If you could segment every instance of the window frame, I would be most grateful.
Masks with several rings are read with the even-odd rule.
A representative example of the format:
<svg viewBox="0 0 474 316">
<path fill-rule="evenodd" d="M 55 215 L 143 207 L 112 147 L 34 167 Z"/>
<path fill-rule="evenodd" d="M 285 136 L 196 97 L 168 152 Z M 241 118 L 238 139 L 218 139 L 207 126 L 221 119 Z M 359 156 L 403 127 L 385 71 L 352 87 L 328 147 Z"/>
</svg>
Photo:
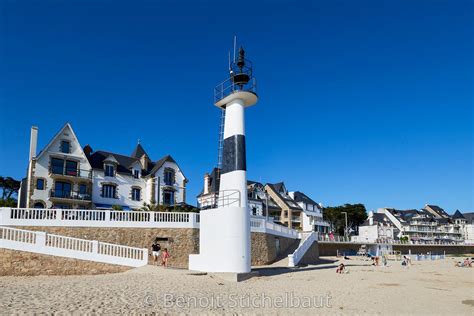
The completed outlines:
<svg viewBox="0 0 474 316">
<path fill-rule="evenodd" d="M 104 165 L 104 176 L 107 177 L 115 177 L 116 171 L 116 166 L 112 164 L 109 163 Z M 108 170 L 110 167 L 111 169 L 111 175 L 110 172 Z"/>
<path fill-rule="evenodd" d="M 133 170 L 132 174 L 135 179 L 139 179 L 140 177 L 140 170 L 136 169 L 133 169 Z"/>
<path fill-rule="evenodd" d="M 175 175 L 175 171 L 173 170 L 167 169 L 164 171 L 163 180 L 165 185 L 170 185 L 171 187 L 174 183 Z M 170 181 L 167 181 L 168 180 Z"/>
<path fill-rule="evenodd" d="M 175 192 L 171 190 L 164 190 L 163 193 L 163 203 L 164 205 L 173 206 L 175 203 Z M 170 197 L 170 203 L 166 203 L 166 197 L 169 193 Z"/>
<path fill-rule="evenodd" d="M 107 184 L 102 184 L 101 197 L 105 198 L 109 198 L 118 199 L 117 192 L 117 185 L 116 185 L 109 183 L 105 183 Z M 110 187 L 111 189 L 109 189 Z M 110 190 L 110 192 L 108 191 Z M 113 196 L 110 196 L 111 195 Z"/>
<path fill-rule="evenodd" d="M 141 188 L 136 187 L 132 187 L 131 190 L 131 200 L 134 201 L 141 201 Z"/>
<path fill-rule="evenodd" d="M 47 181 L 43 178 L 37 178 L 36 180 L 36 184 L 35 188 L 38 190 L 45 190 L 46 182 Z M 43 182 L 42 183 L 42 187 L 40 189 L 38 185 L 39 181 Z"/>
<path fill-rule="evenodd" d="M 71 153 L 71 142 L 68 140 L 61 140 L 60 145 L 60 152 L 63 153 L 67 153 L 67 154 Z M 64 151 L 64 144 L 67 144 L 67 151 Z"/>
<path fill-rule="evenodd" d="M 56 174 L 63 175 L 64 173 L 65 163 L 65 159 L 55 157 L 51 157 L 50 164 L 50 169 L 52 174 Z M 56 166 L 53 161 L 57 161 L 58 163 Z M 60 167 L 61 169 L 60 173 L 56 172 L 57 170 L 58 172 Z M 59 161 L 61 161 L 61 165 L 59 165 Z M 59 168 L 56 170 L 55 172 L 55 168 Z"/>
</svg>

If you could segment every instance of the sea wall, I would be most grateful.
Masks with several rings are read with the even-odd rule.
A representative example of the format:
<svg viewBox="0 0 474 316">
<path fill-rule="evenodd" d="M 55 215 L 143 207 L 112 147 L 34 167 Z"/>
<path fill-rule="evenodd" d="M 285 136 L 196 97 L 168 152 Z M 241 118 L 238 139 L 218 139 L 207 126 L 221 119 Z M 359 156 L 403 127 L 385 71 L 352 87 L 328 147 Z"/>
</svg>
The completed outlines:
<svg viewBox="0 0 474 316">
<path fill-rule="evenodd" d="M 97 240 L 100 242 L 104 242 L 141 248 L 149 248 L 149 264 L 153 264 L 153 258 L 151 255 L 151 246 L 155 239 L 160 238 L 159 242 L 162 248 L 168 248 L 171 255 L 169 262 L 170 267 L 183 268 L 188 268 L 188 262 L 189 254 L 199 252 L 199 229 L 183 228 L 164 229 L 162 228 L 101 228 L 79 227 L 46 227 L 32 226 L 30 227 L 16 227 L 20 229 L 39 231 L 43 231 L 48 233 L 84 239 Z"/>
<path fill-rule="evenodd" d="M 251 235 L 251 256 L 252 260 L 251 262 L 252 266 L 257 266 L 270 264 L 277 260 L 286 256 L 294 251 L 297 247 L 299 243 L 299 239 L 294 239 L 277 236 L 272 235 L 264 233 L 257 233 L 253 232 Z"/>
<path fill-rule="evenodd" d="M 474 245 L 393 245 L 393 250 L 399 251 L 403 254 L 408 254 L 410 250 L 412 254 L 425 253 L 430 252 L 434 254 L 443 254 L 444 252 L 447 254 L 470 254 L 474 253 Z M 319 256 L 335 256 L 339 251 L 339 254 L 353 254 L 357 252 L 363 243 L 319 243 Z"/>
<path fill-rule="evenodd" d="M 180 268 L 188 268 L 190 254 L 199 254 L 199 229 L 185 228 L 103 228 L 77 227 L 67 227 L 23 226 L 15 228 L 28 230 L 43 231 L 48 233 L 84 239 L 94 240 L 128 246 L 142 248 L 148 248 L 151 254 L 151 245 L 157 237 L 161 240 L 159 242 L 163 249 L 167 247 L 171 255 L 169 262 L 169 267 Z M 297 247 L 300 240 L 271 235 L 264 233 L 251 233 L 251 254 L 252 260 L 251 264 L 255 266 L 269 264 L 290 253 Z M 149 259 L 149 264 L 153 264 L 153 259 L 150 254 Z"/>
</svg>

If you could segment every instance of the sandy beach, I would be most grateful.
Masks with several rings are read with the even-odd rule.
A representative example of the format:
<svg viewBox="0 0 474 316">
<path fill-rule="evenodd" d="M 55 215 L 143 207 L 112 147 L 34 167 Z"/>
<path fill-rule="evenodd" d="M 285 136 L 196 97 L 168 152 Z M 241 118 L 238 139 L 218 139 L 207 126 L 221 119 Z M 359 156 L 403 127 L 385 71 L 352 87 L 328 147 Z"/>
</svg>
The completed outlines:
<svg viewBox="0 0 474 316">
<path fill-rule="evenodd" d="M 193 275 L 189 271 L 149 266 L 115 274 L 88 276 L 76 276 L 0 277 L 0 309 L 2 314 L 21 313 L 142 313 L 195 313 L 218 314 L 228 313 L 259 314 L 403 314 L 472 315 L 474 311 L 474 268 L 454 268 L 455 257 L 443 260 L 415 262 L 410 268 L 403 268 L 399 262 L 389 261 L 390 267 L 372 267 L 370 262 L 356 259 L 344 260 L 350 273 L 340 275 L 335 273 L 338 258 L 323 258 L 325 263 L 293 269 L 275 266 L 259 268 L 261 276 L 239 283 L 225 281 L 214 275 Z"/>
</svg>

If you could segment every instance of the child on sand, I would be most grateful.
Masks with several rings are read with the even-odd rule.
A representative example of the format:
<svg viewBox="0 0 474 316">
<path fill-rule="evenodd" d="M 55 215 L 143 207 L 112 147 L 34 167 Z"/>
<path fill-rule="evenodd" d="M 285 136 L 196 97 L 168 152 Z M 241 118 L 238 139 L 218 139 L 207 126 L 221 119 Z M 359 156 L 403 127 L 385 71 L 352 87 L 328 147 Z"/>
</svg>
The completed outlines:
<svg viewBox="0 0 474 316">
<path fill-rule="evenodd" d="M 168 265 L 168 260 L 170 256 L 169 252 L 168 252 L 167 248 L 164 248 L 162 255 L 162 265 L 165 267 L 169 266 Z"/>
<path fill-rule="evenodd" d="M 342 263 L 341 262 L 336 271 L 336 273 L 342 274 L 344 271 L 345 267 L 346 266 Z"/>
</svg>

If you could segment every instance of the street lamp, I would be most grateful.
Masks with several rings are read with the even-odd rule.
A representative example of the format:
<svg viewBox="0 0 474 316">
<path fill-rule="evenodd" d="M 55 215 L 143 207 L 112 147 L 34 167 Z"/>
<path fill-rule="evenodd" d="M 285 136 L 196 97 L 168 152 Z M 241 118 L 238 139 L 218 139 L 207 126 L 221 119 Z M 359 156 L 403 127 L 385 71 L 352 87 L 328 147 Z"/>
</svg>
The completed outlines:
<svg viewBox="0 0 474 316">
<path fill-rule="evenodd" d="M 344 236 L 347 237 L 348 229 L 348 220 L 347 216 L 348 216 L 347 212 L 340 212 L 343 213 L 345 216 L 345 229 Z"/>
</svg>

